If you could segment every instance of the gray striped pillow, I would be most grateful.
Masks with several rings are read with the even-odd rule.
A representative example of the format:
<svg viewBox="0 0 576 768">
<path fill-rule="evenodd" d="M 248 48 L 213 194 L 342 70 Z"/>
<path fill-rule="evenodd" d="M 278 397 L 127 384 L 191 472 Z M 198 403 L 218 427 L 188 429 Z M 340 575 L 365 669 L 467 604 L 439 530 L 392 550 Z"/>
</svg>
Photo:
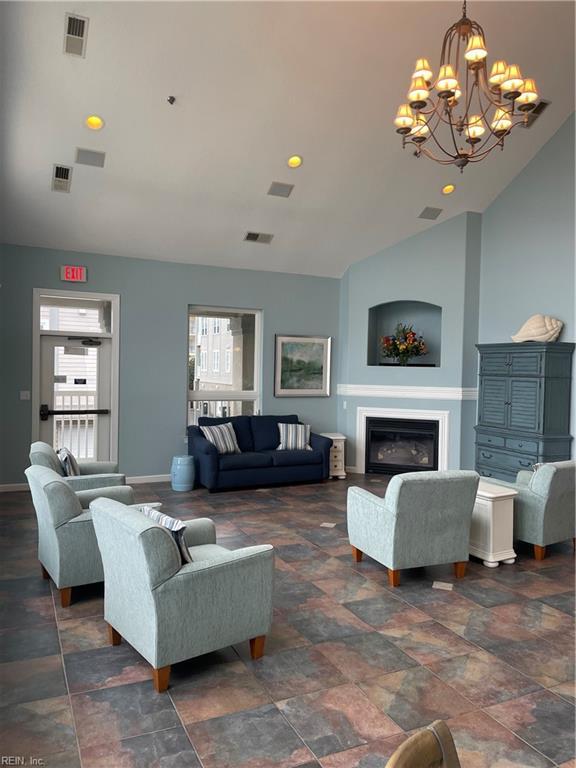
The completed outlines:
<svg viewBox="0 0 576 768">
<path fill-rule="evenodd" d="M 278 423 L 280 438 L 280 443 L 277 450 L 313 450 L 309 444 L 311 428 L 310 425 L 285 423 Z"/>
<path fill-rule="evenodd" d="M 139 508 L 143 514 L 159 525 L 167 529 L 173 538 L 180 552 L 182 563 L 184 564 L 193 562 L 186 545 L 184 534 L 187 526 L 181 521 L 164 514 L 159 511 L 148 506 L 143 506 Z"/>
<path fill-rule="evenodd" d="M 214 445 L 217 449 L 219 454 L 234 454 L 241 453 L 233 426 L 229 421 L 220 425 L 204 426 L 199 426 L 206 439 Z"/>
</svg>

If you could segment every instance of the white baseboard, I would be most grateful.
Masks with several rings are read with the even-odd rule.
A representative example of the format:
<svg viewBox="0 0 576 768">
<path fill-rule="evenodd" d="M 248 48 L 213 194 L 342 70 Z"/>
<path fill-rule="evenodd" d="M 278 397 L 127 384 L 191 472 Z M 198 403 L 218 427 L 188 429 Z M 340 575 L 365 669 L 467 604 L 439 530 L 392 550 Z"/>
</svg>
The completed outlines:
<svg viewBox="0 0 576 768">
<path fill-rule="evenodd" d="M 0 493 L 6 492 L 10 492 L 25 491 L 29 489 L 27 483 L 9 483 L 7 484 L 0 484 Z"/>
<path fill-rule="evenodd" d="M 352 474 L 359 474 L 360 472 L 359 468 L 355 466 L 346 466 L 345 469 L 346 472 Z"/>
<path fill-rule="evenodd" d="M 157 474 L 159 475 L 136 476 L 126 477 L 126 483 L 130 485 L 137 484 L 141 484 L 161 482 L 165 482 L 170 481 L 172 475 L 168 474 Z"/>
</svg>

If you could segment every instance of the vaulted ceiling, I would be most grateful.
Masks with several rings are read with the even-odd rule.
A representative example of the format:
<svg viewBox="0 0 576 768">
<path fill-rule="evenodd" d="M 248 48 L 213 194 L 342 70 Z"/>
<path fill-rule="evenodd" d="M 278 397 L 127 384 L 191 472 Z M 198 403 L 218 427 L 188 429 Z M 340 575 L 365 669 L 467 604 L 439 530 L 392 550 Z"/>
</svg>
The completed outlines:
<svg viewBox="0 0 576 768">
<path fill-rule="evenodd" d="M 460 16 L 460 2 L 106 2 L 85 3 L 27 2 L 0 3 L 1 139 L 2 241 L 13 243 L 210 265 L 338 276 L 352 263 L 432 225 L 416 217 L 426 205 L 444 208 L 439 221 L 466 210 L 483 211 L 574 111 L 574 5 L 570 2 L 471 2 L 468 11 L 486 30 L 489 56 L 520 63 L 524 73 L 536 79 L 542 97 L 552 103 L 530 130 L 517 129 L 502 151 L 461 173 L 403 151 L 392 122 L 397 104 L 403 100 L 415 59 L 426 55 L 436 70 L 444 30 Z M 64 15 L 71 11 L 90 18 L 86 56 L 79 58 L 63 54 Z M 50 191 L 53 163 L 74 166 L 70 195 Z M 76 147 L 106 151 L 105 168 L 74 165 Z M 296 185 L 289 199 L 266 195 L 272 180 Z M 242 241 L 247 229 L 275 235 L 270 245 Z M 91 133 L 82 122 L 92 112 L 105 118 L 104 130 Z M 305 158 L 301 169 L 290 170 L 285 161 L 294 152 Z M 440 187 L 451 181 L 458 186 L 452 197 L 442 197 Z"/>
</svg>

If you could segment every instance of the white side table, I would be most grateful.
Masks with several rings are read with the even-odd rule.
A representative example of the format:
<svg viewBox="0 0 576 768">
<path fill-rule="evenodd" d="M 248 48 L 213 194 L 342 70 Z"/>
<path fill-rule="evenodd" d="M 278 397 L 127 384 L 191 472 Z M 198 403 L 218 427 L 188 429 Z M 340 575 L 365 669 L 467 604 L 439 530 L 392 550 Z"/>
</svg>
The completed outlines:
<svg viewBox="0 0 576 768">
<path fill-rule="evenodd" d="M 322 435 L 331 439 L 332 441 L 332 445 L 330 453 L 330 476 L 339 478 L 340 479 L 345 479 L 346 475 L 345 466 L 345 446 L 346 438 L 343 434 L 337 433 L 322 433 Z"/>
<path fill-rule="evenodd" d="M 515 562 L 516 554 L 513 548 L 513 504 L 517 491 L 481 480 L 479 484 L 474 509 L 472 515 L 469 550 L 471 554 L 483 560 L 485 566 L 491 568 L 497 568 L 500 562 L 511 564 Z"/>
</svg>

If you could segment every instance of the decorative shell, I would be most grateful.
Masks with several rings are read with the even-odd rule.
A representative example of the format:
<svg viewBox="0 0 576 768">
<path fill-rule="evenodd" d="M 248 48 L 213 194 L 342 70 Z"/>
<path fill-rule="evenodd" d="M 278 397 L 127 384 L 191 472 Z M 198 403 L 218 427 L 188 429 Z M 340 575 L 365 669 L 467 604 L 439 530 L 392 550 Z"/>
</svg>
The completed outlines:
<svg viewBox="0 0 576 768">
<path fill-rule="evenodd" d="M 554 342 L 559 336 L 563 327 L 563 322 L 551 316 L 539 314 L 535 314 L 528 319 L 522 326 L 516 334 L 511 336 L 514 342 L 538 341 L 545 342 Z"/>
</svg>

